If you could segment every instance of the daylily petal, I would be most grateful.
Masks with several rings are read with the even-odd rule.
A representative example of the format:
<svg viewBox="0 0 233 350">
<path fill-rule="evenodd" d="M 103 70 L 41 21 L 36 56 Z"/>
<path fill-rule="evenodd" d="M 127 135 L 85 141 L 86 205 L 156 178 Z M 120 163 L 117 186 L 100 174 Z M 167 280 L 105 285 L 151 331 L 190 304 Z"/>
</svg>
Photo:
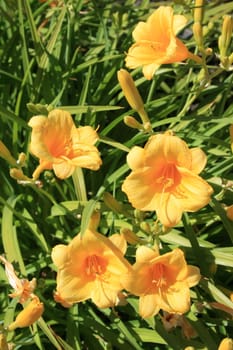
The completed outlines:
<svg viewBox="0 0 233 350">
<path fill-rule="evenodd" d="M 187 48 L 179 39 L 175 38 L 173 42 L 172 40 L 167 48 L 167 54 L 164 58 L 164 62 L 163 63 L 165 64 L 183 61 L 184 60 L 188 58 L 189 58 L 189 52 Z"/>
<path fill-rule="evenodd" d="M 54 263 L 59 269 L 63 268 L 63 267 L 66 262 L 67 257 L 68 247 L 62 244 L 58 244 L 60 245 L 56 245 L 52 250 L 51 257 Z"/>
<path fill-rule="evenodd" d="M 67 178 L 72 175 L 73 171 L 74 173 L 75 166 L 67 162 L 60 162 L 62 163 L 54 164 L 53 163 L 53 168 L 55 175 L 61 179 L 63 179 Z"/>
<path fill-rule="evenodd" d="M 153 40 L 153 35 L 150 30 L 147 23 L 141 21 L 141 22 L 138 23 L 132 33 L 132 35 L 135 41 L 152 40 Z"/>
<path fill-rule="evenodd" d="M 152 249 L 146 246 L 139 246 L 136 252 L 136 262 L 139 263 L 145 263 L 159 256 L 159 251 L 157 250 Z"/>
<path fill-rule="evenodd" d="M 154 195 L 153 191 L 150 189 L 151 177 L 152 176 L 151 172 L 149 168 L 142 168 L 142 170 L 140 169 L 133 172 L 125 179 L 122 186 L 122 190 L 127 193 L 128 198 L 131 204 L 136 208 L 141 209 L 147 207 L 148 207 L 148 201 L 149 203 L 153 199 Z M 140 189 L 140 191 L 137 190 Z"/>
<path fill-rule="evenodd" d="M 176 197 L 169 193 L 162 193 L 160 197 L 160 204 L 157 208 L 157 215 L 162 224 L 166 227 L 172 227 L 178 224 L 181 219 L 182 213 L 183 211 L 183 207 L 180 202 Z"/>
<path fill-rule="evenodd" d="M 159 160 L 166 160 L 167 163 L 174 163 L 179 166 L 183 166 L 187 168 L 191 167 L 192 158 L 189 149 L 187 145 L 183 140 L 178 137 L 173 135 L 169 130 L 163 134 L 158 134 L 150 137 L 144 148 L 145 150 L 145 164 L 150 166 L 157 165 Z"/>
<path fill-rule="evenodd" d="M 187 23 L 187 18 L 182 15 L 174 15 L 173 20 L 173 30 L 174 34 L 177 34 L 180 30 L 184 28 Z"/>
<path fill-rule="evenodd" d="M 152 63 L 153 64 L 144 65 L 142 69 L 144 75 L 146 79 L 151 80 L 156 71 L 160 66 L 160 64 Z"/>
<path fill-rule="evenodd" d="M 118 298 L 118 293 L 117 291 L 112 289 L 107 285 L 104 283 L 100 281 L 96 281 L 96 286 L 92 293 L 91 297 L 93 302 L 100 308 L 104 308 L 116 306 Z"/>
<path fill-rule="evenodd" d="M 189 287 L 192 287 L 198 284 L 201 278 L 200 271 L 198 267 L 190 265 L 187 265 L 187 273 L 186 282 L 187 282 Z"/>
<path fill-rule="evenodd" d="M 114 234 L 110 236 L 109 239 L 122 253 L 123 254 L 125 254 L 127 247 L 127 242 L 125 238 L 122 234 Z"/>
<path fill-rule="evenodd" d="M 157 10 L 153 12 L 151 16 L 149 16 L 149 17 L 146 23 L 147 23 L 149 32 L 151 35 L 148 40 L 155 42 L 165 43 L 169 44 L 170 37 L 174 35 L 172 31 L 173 14 L 173 10 L 172 7 L 168 6 L 160 6 Z"/>
<path fill-rule="evenodd" d="M 74 277 L 71 279 L 65 278 L 67 279 L 63 282 L 68 282 L 61 285 L 58 284 L 57 289 L 60 295 L 63 300 L 69 303 L 76 303 L 84 301 L 90 298 L 91 298 L 92 293 L 94 285 L 93 281 L 86 282 L 85 284 L 79 279 Z"/>
<path fill-rule="evenodd" d="M 138 264 L 140 265 L 134 265 L 135 269 L 129 273 L 126 274 L 122 276 L 121 282 L 125 289 L 131 292 L 135 295 L 140 296 L 142 296 L 150 291 L 151 291 L 151 279 L 149 273 L 149 268 L 148 264 L 143 264 L 145 265 Z"/>
<path fill-rule="evenodd" d="M 200 148 L 196 147 L 191 149 L 190 150 L 192 157 L 192 161 L 191 168 L 190 170 L 196 174 L 198 174 L 205 168 L 207 160 L 207 158 L 205 154 Z"/>
<path fill-rule="evenodd" d="M 144 159 L 144 152 L 145 152 L 143 148 L 136 146 L 134 146 L 130 151 L 127 156 L 127 162 L 129 166 L 132 170 L 137 170 L 135 169 L 139 168 L 143 167 Z"/>
<path fill-rule="evenodd" d="M 151 317 L 155 315 L 159 312 L 160 308 L 160 305 L 157 304 L 156 301 L 155 295 L 151 294 L 143 296 L 142 296 L 139 301 L 139 314 L 140 314 L 142 318 L 146 318 Z"/>
<path fill-rule="evenodd" d="M 179 168 L 179 172 L 182 178 L 179 186 L 177 186 L 177 191 L 184 194 L 184 196 L 181 201 L 182 201 L 183 210 L 192 212 L 198 210 L 208 204 L 210 199 L 210 195 L 214 192 L 213 191 L 212 187 L 204 180 L 199 176 L 183 168 Z"/>
<path fill-rule="evenodd" d="M 81 127 L 77 128 L 79 129 L 75 129 L 75 133 L 74 131 L 72 135 L 74 142 L 75 143 L 83 143 L 84 145 L 87 144 L 87 139 L 89 145 L 94 145 L 97 141 L 99 138 L 97 133 L 92 127 L 88 126 L 85 126 Z"/>
<path fill-rule="evenodd" d="M 163 47 L 157 43 L 152 43 L 148 41 L 140 41 L 140 42 L 133 44 L 129 50 L 127 54 L 126 61 L 126 66 L 133 69 L 144 65 L 152 64 L 156 64 L 158 65 L 163 63 L 163 58 L 166 52 L 164 47 Z"/>
<path fill-rule="evenodd" d="M 90 149 L 90 150 L 83 154 L 80 154 L 79 156 L 72 158 L 72 161 L 71 161 L 74 166 L 77 167 L 85 168 L 93 170 L 98 170 L 100 166 L 102 163 L 100 160 L 98 153 L 97 154 L 96 150 Z"/>
<path fill-rule="evenodd" d="M 188 311 L 190 307 L 190 292 L 188 287 L 186 283 L 178 282 L 168 290 L 164 295 L 173 312 L 180 313 L 184 313 Z"/>
</svg>

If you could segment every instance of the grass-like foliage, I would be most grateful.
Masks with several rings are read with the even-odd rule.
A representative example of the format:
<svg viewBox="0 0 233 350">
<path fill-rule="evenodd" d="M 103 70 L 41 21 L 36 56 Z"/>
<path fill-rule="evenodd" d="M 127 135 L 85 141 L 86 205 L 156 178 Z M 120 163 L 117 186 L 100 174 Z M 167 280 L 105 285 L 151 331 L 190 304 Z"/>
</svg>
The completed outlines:
<svg viewBox="0 0 233 350">
<path fill-rule="evenodd" d="M 197 349 L 217 350 L 221 341 L 233 335 L 233 176 L 233 131 L 229 129 L 233 123 L 233 76 L 232 1 L 215 1 L 83 0 L 0 0 L 0 142 L 0 207 L 1 211 L 0 268 L 0 349 L 57 349 L 62 350 L 101 349 L 124 350 Z M 187 22 L 173 37 L 184 45 L 167 62 L 156 50 L 163 51 L 170 33 L 163 23 L 155 24 L 149 36 L 153 37 L 160 26 L 164 26 L 164 35 L 152 42 L 145 40 L 147 19 L 159 6 L 170 6 L 176 15 L 186 16 Z M 37 128 L 57 110 L 69 112 L 70 130 L 88 130 L 79 128 L 88 126 L 93 129 L 90 141 L 87 131 L 83 134 L 85 149 L 81 145 L 80 155 L 95 154 L 95 165 L 75 163 L 73 156 L 79 147 L 69 134 L 68 123 L 58 132 L 56 121 L 52 121 L 46 138 L 42 140 Z M 121 302 L 108 308 L 97 293 L 95 279 L 99 281 L 100 289 L 108 282 L 116 294 L 126 268 L 134 266 L 134 274 L 126 283 L 122 282 L 122 294 L 117 294 Z M 144 266 L 153 267 L 152 289 L 141 292 L 136 269 L 142 259 Z M 44 140 L 50 151 L 58 154 L 63 146 L 72 149 L 64 159 L 66 168 L 54 166 L 53 159 L 45 164 L 43 156 L 49 150 L 40 148 Z M 78 279 L 77 286 L 90 283 L 90 297 L 77 298 L 67 289 L 73 275 Z M 127 70 L 132 79 L 128 85 L 121 81 L 119 73 L 121 69 Z M 154 71 L 144 75 L 146 64 L 152 63 L 151 53 L 156 55 Z M 188 265 L 196 266 L 192 271 L 179 278 L 179 267 L 183 272 Z M 188 309 L 184 306 L 186 295 L 181 286 L 185 285 L 190 293 L 187 297 Z M 136 35 L 131 35 L 139 22 L 144 22 Z M 173 261 L 173 254 L 177 253 L 183 264 Z M 117 247 L 120 236 L 127 250 Z M 140 54 L 140 64 L 132 66 L 136 59 L 134 55 Z M 106 266 L 112 266 L 108 276 L 104 275 Z M 161 153 L 156 152 L 157 142 L 161 138 L 159 145 Z M 95 134 L 99 136 L 95 144 L 91 141 Z M 44 166 L 35 174 L 39 162 Z M 186 282 L 191 275 L 197 279 Z M 118 263 L 122 270 L 115 271 Z M 156 297 L 150 305 L 154 292 Z M 104 257 L 98 256 L 100 249 Z M 99 236 L 90 231 L 98 231 Z"/>
</svg>

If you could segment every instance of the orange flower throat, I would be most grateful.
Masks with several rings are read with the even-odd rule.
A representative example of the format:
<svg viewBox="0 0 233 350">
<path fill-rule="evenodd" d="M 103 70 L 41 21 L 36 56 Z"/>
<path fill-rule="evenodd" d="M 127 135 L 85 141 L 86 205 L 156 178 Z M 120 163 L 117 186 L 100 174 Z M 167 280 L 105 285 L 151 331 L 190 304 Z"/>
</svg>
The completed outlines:
<svg viewBox="0 0 233 350">
<path fill-rule="evenodd" d="M 95 278 L 105 273 L 107 264 L 106 260 L 99 256 L 95 254 L 94 254 L 87 257 L 85 263 L 85 270 L 87 275 Z"/>
<path fill-rule="evenodd" d="M 162 185 L 161 186 L 161 190 L 162 192 L 167 191 L 171 191 L 173 187 L 175 187 L 179 184 L 180 180 L 180 175 L 174 163 L 166 163 L 168 164 L 164 164 L 161 168 L 158 175 L 157 175 L 155 180 L 156 184 Z"/>
<path fill-rule="evenodd" d="M 165 268 L 163 264 L 156 264 L 152 266 L 151 271 L 151 282 L 153 286 L 154 287 L 160 289 L 166 286 L 167 284 L 166 274 L 164 270 L 165 270 Z"/>
</svg>

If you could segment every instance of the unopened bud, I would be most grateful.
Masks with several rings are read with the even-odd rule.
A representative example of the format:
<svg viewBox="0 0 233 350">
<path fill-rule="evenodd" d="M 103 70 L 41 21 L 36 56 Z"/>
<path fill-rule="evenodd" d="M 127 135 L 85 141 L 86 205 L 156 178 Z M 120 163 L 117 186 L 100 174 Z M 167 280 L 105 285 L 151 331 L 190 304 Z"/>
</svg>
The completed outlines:
<svg viewBox="0 0 233 350">
<path fill-rule="evenodd" d="M 202 48 L 203 46 L 203 34 L 202 27 L 201 23 L 197 22 L 196 21 L 193 25 L 193 34 L 198 47 Z"/>
<path fill-rule="evenodd" d="M 224 338 L 221 342 L 218 348 L 218 350 L 233 350 L 233 340 L 230 338 Z"/>
<path fill-rule="evenodd" d="M 228 47 L 229 47 L 231 40 L 233 29 L 233 18 L 229 15 L 224 15 L 223 18 L 222 33 L 219 37 L 218 41 L 218 45 L 220 52 L 220 57 L 221 59 L 227 56 Z"/>
<path fill-rule="evenodd" d="M 141 97 L 130 74 L 126 70 L 122 69 L 120 69 L 117 73 L 118 80 L 119 82 L 126 99 L 131 107 L 138 112 L 145 108 Z"/>
<path fill-rule="evenodd" d="M 194 17 L 193 32 L 195 40 L 199 48 L 199 49 L 203 49 L 203 29 L 202 25 L 203 17 L 203 10 L 204 0 L 196 0 L 195 3 L 194 11 L 193 16 Z"/>
<path fill-rule="evenodd" d="M 208 48 L 205 49 L 205 52 L 206 56 L 209 56 L 213 54 L 213 49 L 208 47 Z"/>
<path fill-rule="evenodd" d="M 149 223 L 144 221 L 140 223 L 140 226 L 142 230 L 149 234 L 151 234 L 151 228 Z"/>
<path fill-rule="evenodd" d="M 12 156 L 10 152 L 3 142 L 1 140 L 0 143 L 0 157 L 1 157 L 7 161 L 10 165 L 15 166 L 17 165 L 17 163 L 13 156 Z"/>
<path fill-rule="evenodd" d="M 99 224 L 100 220 L 100 212 L 96 210 L 92 213 L 88 226 L 88 227 L 90 230 L 94 230 L 94 232 L 97 228 Z"/>
<path fill-rule="evenodd" d="M 129 104 L 133 109 L 137 111 L 141 118 L 144 126 L 145 122 L 146 124 L 147 122 L 150 127 L 150 128 L 147 127 L 151 132 L 151 127 L 150 122 L 147 114 L 144 108 L 144 104 L 142 99 L 130 74 L 126 70 L 122 69 L 120 69 L 117 73 L 118 80 L 122 89 L 123 92 Z"/>
<path fill-rule="evenodd" d="M 34 114 L 48 115 L 48 113 L 54 108 L 50 105 L 36 104 L 34 104 L 30 102 L 31 103 L 27 103 L 27 106 L 28 110 Z"/>
<path fill-rule="evenodd" d="M 233 54 L 232 52 L 228 58 L 229 58 L 229 65 L 232 65 L 233 61 Z"/>
<path fill-rule="evenodd" d="M 21 181 L 32 182 L 33 180 L 29 178 L 25 175 L 24 174 L 22 170 L 18 168 L 14 168 L 10 169 L 10 176 L 16 180 Z"/>
<path fill-rule="evenodd" d="M 226 214 L 229 220 L 233 221 L 233 205 L 232 205 L 226 208 Z"/>
<path fill-rule="evenodd" d="M 134 117 L 130 116 L 125 116 L 124 119 L 124 123 L 128 126 L 135 129 L 142 130 L 144 129 L 143 125 L 137 121 Z"/>
<path fill-rule="evenodd" d="M 21 154 L 20 152 L 17 162 L 17 164 L 22 167 L 25 165 L 26 159 L 26 154 L 22 152 Z"/>
<path fill-rule="evenodd" d="M 103 196 L 104 203 L 114 212 L 119 213 L 123 212 L 122 211 L 122 204 L 117 201 L 109 192 L 105 192 Z"/>
<path fill-rule="evenodd" d="M 203 12 L 204 0 L 196 0 L 195 3 L 193 16 L 194 18 L 194 22 L 199 22 L 201 23 L 203 19 Z"/>
<path fill-rule="evenodd" d="M 133 245 L 138 243 L 142 243 L 144 241 L 138 237 L 134 232 L 127 228 L 122 228 L 120 231 L 120 232 L 124 237 L 128 243 Z"/>
<path fill-rule="evenodd" d="M 40 302 L 39 298 L 35 297 L 35 298 L 31 300 L 29 304 L 20 312 L 16 318 L 16 320 L 8 326 L 8 330 L 11 331 L 15 330 L 17 328 L 29 327 L 30 326 L 38 320 L 41 316 L 44 310 L 44 304 Z"/>
</svg>

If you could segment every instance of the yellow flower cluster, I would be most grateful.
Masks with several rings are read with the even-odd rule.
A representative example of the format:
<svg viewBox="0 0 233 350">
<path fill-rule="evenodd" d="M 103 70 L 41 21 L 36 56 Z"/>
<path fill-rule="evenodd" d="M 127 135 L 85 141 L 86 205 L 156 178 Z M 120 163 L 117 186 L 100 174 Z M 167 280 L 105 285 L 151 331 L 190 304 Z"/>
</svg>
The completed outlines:
<svg viewBox="0 0 233 350">
<path fill-rule="evenodd" d="M 123 290 L 140 297 L 139 308 L 140 315 L 145 318 L 152 316 L 158 313 L 160 309 L 169 312 L 182 314 L 188 311 L 190 306 L 190 293 L 189 288 L 196 285 L 200 279 L 200 273 L 198 268 L 187 264 L 182 251 L 178 248 L 170 252 L 160 256 L 158 251 L 142 245 L 136 250 L 136 262 L 132 267 L 124 256 L 126 248 L 123 235 L 114 234 L 108 238 L 93 230 L 87 229 L 83 236 L 79 234 L 67 245 L 58 245 L 53 248 L 52 255 L 53 262 L 57 268 L 57 288 L 54 299 L 66 307 L 72 306 L 72 304 L 90 299 L 100 308 L 112 307 L 117 305 L 122 302 L 125 296 Z"/>
<path fill-rule="evenodd" d="M 162 310 L 166 313 L 182 315 L 190 309 L 190 288 L 197 285 L 201 279 L 200 268 L 187 264 L 183 250 L 176 248 L 161 255 L 156 245 L 147 245 L 139 239 L 135 233 L 126 231 L 107 237 L 99 233 L 91 223 L 82 236 L 80 232 L 66 245 L 62 244 L 56 245 L 52 250 L 51 257 L 57 272 L 57 284 L 54 299 L 65 307 L 91 299 L 98 308 L 113 307 L 125 302 L 128 295 L 139 296 L 139 314 L 144 318 L 152 317 Z M 134 146 L 129 150 L 126 160 L 131 172 L 123 181 L 121 188 L 134 210 L 154 212 L 157 220 L 161 223 L 164 229 L 176 226 L 181 220 L 184 212 L 196 212 L 210 203 L 213 188 L 199 175 L 206 165 L 207 157 L 199 147 L 189 148 L 187 143 L 170 130 L 154 133 L 142 100 L 132 78 L 128 72 L 122 69 L 118 73 L 118 80 L 131 107 L 137 111 L 142 121 L 142 125 L 132 117 L 128 117 L 127 123 L 149 135 L 144 147 Z M 102 161 L 96 144 L 99 139 L 97 131 L 90 126 L 77 127 L 70 113 L 60 109 L 54 109 L 46 115 L 36 115 L 28 121 L 31 128 L 30 152 L 40 161 L 32 176 L 32 180 L 36 181 L 44 170 L 53 170 L 58 179 L 66 179 L 72 175 L 77 167 L 96 171 L 100 168 Z M 168 6 L 161 6 L 148 17 L 147 22 L 139 22 L 133 32 L 134 44 L 129 48 L 126 58 L 126 66 L 133 69 L 141 66 L 145 79 L 151 79 L 161 64 L 167 64 L 192 59 L 200 64 L 201 58 L 191 53 L 180 39 L 176 35 L 187 24 L 187 19 L 182 15 L 175 15 L 172 8 Z M 14 291 L 10 296 L 18 299 L 25 307 L 8 327 L 9 332 L 19 327 L 27 327 L 37 321 L 44 311 L 44 305 L 34 293 L 35 281 L 21 280 L 17 277 L 12 266 L 4 257 L 0 256 L 0 260 L 5 264 L 7 278 Z M 225 34 L 220 39 L 221 55 L 226 57 L 226 49 L 229 45 L 229 33 L 232 28 L 232 21 L 224 18 Z M 134 263 L 130 264 L 125 256 L 127 247 L 127 239 L 133 244 L 137 244 Z M 202 48 L 201 18 L 197 16 L 195 21 L 194 32 L 196 39 Z M 0 156 L 9 161 L 14 167 L 17 163 L 5 146 L 1 143 Z M 232 341 L 228 339 L 222 341 L 219 349 L 232 349 Z M 28 181 L 18 167 L 14 172 L 14 176 Z M 232 220 L 232 205 L 227 208 L 227 217 Z M 233 150 L 233 126 L 230 130 L 231 146 Z"/>
</svg>

